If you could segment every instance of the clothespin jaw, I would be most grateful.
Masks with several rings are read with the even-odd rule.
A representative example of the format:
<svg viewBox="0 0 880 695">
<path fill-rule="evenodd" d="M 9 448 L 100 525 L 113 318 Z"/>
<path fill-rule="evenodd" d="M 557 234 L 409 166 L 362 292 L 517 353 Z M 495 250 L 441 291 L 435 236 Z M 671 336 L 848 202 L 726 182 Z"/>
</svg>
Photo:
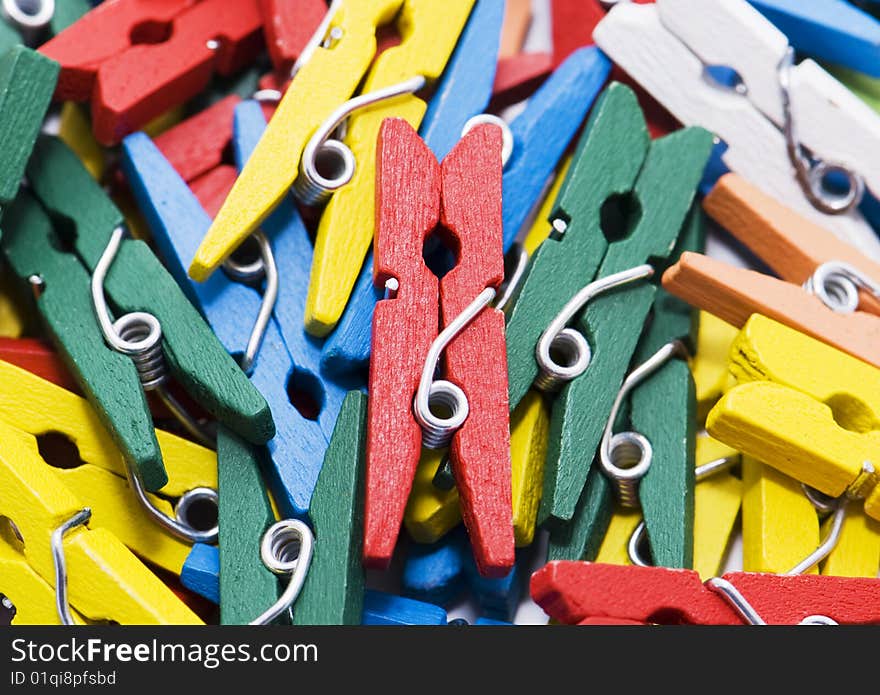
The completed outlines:
<svg viewBox="0 0 880 695">
<path fill-rule="evenodd" d="M 302 150 L 313 133 L 343 101 L 353 93 L 373 59 L 376 48 L 375 29 L 390 20 L 400 8 L 403 0 L 345 0 L 332 17 L 328 31 L 340 30 L 343 37 L 330 48 L 317 47 L 307 62 L 301 67 L 281 101 L 273 119 L 208 231 L 189 267 L 189 274 L 194 280 L 203 282 L 258 226 L 287 193 L 298 174 Z M 281 161 L 276 155 L 281 151 L 289 153 Z"/>
<path fill-rule="evenodd" d="M 583 562 L 550 562 L 531 576 L 532 598 L 554 619 L 567 624 L 575 624 L 593 618 L 666 624 L 741 625 L 744 621 L 729 603 L 703 583 L 695 571 L 657 567 L 622 566 Z M 769 574 L 734 572 L 722 576 L 743 595 L 761 618 L 769 624 L 796 625 L 809 616 L 819 615 L 826 616 L 841 624 L 875 624 L 880 622 L 880 584 L 873 579 L 808 575 L 784 576 Z"/>
<path fill-rule="evenodd" d="M 732 348 L 732 371 L 741 383 L 726 394 L 709 414 L 706 427 L 713 436 L 826 494 L 837 497 L 845 493 L 865 498 L 865 512 L 875 520 L 880 514 L 880 491 L 874 462 L 880 409 L 877 396 L 880 391 L 880 370 L 758 314 L 749 320 Z M 792 361 L 791 354 L 800 358 Z"/>
<path fill-rule="evenodd" d="M 39 48 L 43 54 L 59 62 L 62 68 L 56 95 L 59 100 L 91 101 L 93 127 L 98 142 L 111 146 L 172 107 L 183 103 L 206 87 L 214 71 L 227 76 L 254 59 L 261 48 L 262 20 L 255 1 L 205 0 L 198 3 L 178 0 L 164 3 L 124 2 L 102 4 Z M 167 32 L 167 40 L 155 41 Z"/>
<path fill-rule="evenodd" d="M 3 155 L 4 165 L 0 174 L 0 207 L 5 208 L 16 196 L 27 164 L 58 77 L 59 67 L 57 63 L 23 46 L 15 46 L 0 56 L 0 140 L 3 144 Z"/>
<path fill-rule="evenodd" d="M 379 302 L 374 315 L 368 426 L 364 559 L 369 566 L 388 566 L 421 449 L 422 431 L 413 414 L 413 403 L 430 345 L 437 335 L 438 319 L 431 308 L 439 300 L 443 323 L 450 324 L 485 288 L 498 286 L 503 274 L 500 234 L 500 131 L 490 126 L 477 126 L 462 140 L 440 165 L 406 120 L 390 119 L 383 123 L 379 142 L 375 268 L 377 284 L 396 280 L 396 298 Z M 510 504 L 510 460 L 507 412 L 499 409 L 504 403 L 504 361 L 485 362 L 485 354 L 503 354 L 503 315 L 486 307 L 449 344 L 446 350 L 447 377 L 462 388 L 470 405 L 464 425 L 452 436 L 451 457 L 465 522 L 469 529 L 480 571 L 491 575 L 506 574 L 513 562 L 513 537 Z M 439 282 L 422 261 L 422 246 L 440 221 L 458 245 L 458 264 Z"/>
<path fill-rule="evenodd" d="M 196 624 L 201 622 L 183 603 L 124 547 L 114 535 L 103 529 L 88 530 L 79 526 L 67 532 L 62 542 L 66 559 L 70 604 L 89 620 L 111 620 L 125 624 Z M 24 540 L 24 556 L 32 568 L 48 583 L 55 587 L 55 570 L 51 546 L 52 533 L 83 508 L 82 502 L 57 479 L 52 471 L 43 469 L 35 442 L 30 436 L 0 422 L 3 445 L 0 454 L 0 480 L 8 494 L 4 495 L 0 512 L 15 525 L 19 536 Z"/>
</svg>

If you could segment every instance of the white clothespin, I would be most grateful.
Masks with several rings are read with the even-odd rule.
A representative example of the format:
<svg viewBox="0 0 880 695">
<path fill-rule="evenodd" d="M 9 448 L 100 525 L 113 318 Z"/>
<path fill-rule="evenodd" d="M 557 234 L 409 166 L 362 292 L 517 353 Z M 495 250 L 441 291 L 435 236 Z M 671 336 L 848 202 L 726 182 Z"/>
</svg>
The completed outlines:
<svg viewBox="0 0 880 695">
<path fill-rule="evenodd" d="M 685 125 L 700 125 L 712 131 L 729 146 L 722 159 L 728 167 L 795 210 L 860 248 L 875 259 L 880 259 L 880 240 L 855 206 L 841 214 L 826 214 L 814 206 L 798 183 L 782 130 L 785 120 L 779 70 L 788 50 L 788 39 L 744 0 L 658 0 L 655 5 L 618 4 L 596 28 L 593 39 L 606 53 Z M 789 69 L 789 94 L 796 138 L 815 158 L 843 167 L 858 175 L 875 195 L 880 194 L 880 117 L 813 61 L 808 59 Z M 734 69 L 742 80 L 744 91 L 727 88 L 705 77 L 705 67 L 722 66 Z"/>
</svg>

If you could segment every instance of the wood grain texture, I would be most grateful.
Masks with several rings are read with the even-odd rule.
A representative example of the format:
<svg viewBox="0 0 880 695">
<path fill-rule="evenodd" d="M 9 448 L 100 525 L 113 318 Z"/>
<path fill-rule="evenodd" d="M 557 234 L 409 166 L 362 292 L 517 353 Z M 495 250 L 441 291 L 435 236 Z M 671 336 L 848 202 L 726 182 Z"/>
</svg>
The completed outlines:
<svg viewBox="0 0 880 695">
<path fill-rule="evenodd" d="M 787 573 L 816 549 L 820 543 L 819 522 L 815 508 L 805 495 L 799 482 L 749 456 L 744 456 L 742 463 L 743 492 L 742 505 L 743 552 L 743 570 L 753 572 Z M 807 573 L 816 574 L 819 570 L 814 566 Z"/>
<path fill-rule="evenodd" d="M 450 342 L 445 351 L 446 377 L 464 390 L 469 402 L 469 416 L 452 438 L 450 453 L 464 522 L 469 534 L 479 571 L 489 578 L 507 575 L 513 563 L 514 544 L 511 502 L 511 464 L 507 393 L 507 371 L 503 312 L 487 306 Z M 449 324 L 487 287 L 498 287 L 504 277 L 501 218 L 502 186 L 500 129 L 492 126 L 478 126 L 468 133 L 441 163 L 441 226 L 458 251 L 458 263 L 440 280 L 440 302 L 443 325 Z"/>
<path fill-rule="evenodd" d="M 534 351 L 541 334 L 573 294 L 593 279 L 608 245 L 600 230 L 600 211 L 602 203 L 612 195 L 625 193 L 633 187 L 648 146 L 648 136 L 632 91 L 620 84 L 612 84 L 600 97 L 592 113 L 556 202 L 554 216 L 567 220 L 566 232 L 558 238 L 550 237 L 535 253 L 527 276 L 507 322 L 507 353 L 510 405 L 515 408 L 531 386 L 538 372 Z M 607 165 L 598 168 L 595 163 L 608 161 Z"/>
<path fill-rule="evenodd" d="M 373 315 L 372 346 L 369 387 L 364 556 L 366 566 L 386 567 L 392 554 L 421 449 L 421 429 L 411 413 L 425 355 L 438 331 L 438 280 L 422 262 L 422 245 L 440 220 L 440 167 L 433 155 L 409 124 L 401 119 L 388 119 L 382 125 L 377 153 L 376 222 L 377 233 L 374 241 L 375 279 L 379 287 L 392 277 L 400 283 L 395 297 L 378 301 Z"/>
<path fill-rule="evenodd" d="M 497 57 L 498 40 L 504 9 L 504 0 L 480 0 L 474 6 L 425 112 L 419 131 L 422 138 L 438 160 L 446 156 L 458 141 L 465 123 L 472 117 L 485 111 L 490 98 Z M 373 257 L 371 251 L 367 256 L 341 318 L 323 347 L 321 366 L 334 374 L 349 374 L 367 370 L 369 360 L 372 315 L 376 303 L 383 293 L 373 285 Z"/>
<path fill-rule="evenodd" d="M 305 46 L 317 29 L 329 9 L 323 0 L 299 0 L 293 3 L 286 0 L 257 0 L 262 19 L 264 36 L 269 55 L 276 70 L 288 73 Z"/>
<path fill-rule="evenodd" d="M 218 430 L 217 448 L 219 491 L 219 566 L 220 622 L 226 625 L 247 624 L 275 602 L 279 594 L 279 578 L 262 564 L 260 546 L 264 533 L 275 520 L 260 470 L 261 463 L 259 451 L 221 426 Z"/>
<path fill-rule="evenodd" d="M 267 402 L 250 383 L 166 270 L 143 241 L 124 239 L 105 281 L 105 292 L 117 312 L 145 311 L 154 315 L 162 325 L 164 351 L 171 375 L 209 412 L 235 432 L 255 443 L 264 444 L 275 432 Z M 121 214 L 68 148 L 58 139 L 46 136 L 39 139 L 27 169 L 28 178 L 36 195 L 51 214 L 69 220 L 76 232 L 72 244 L 85 267 L 91 272 L 105 249 L 113 229 L 123 223 Z"/>
<path fill-rule="evenodd" d="M 351 391 L 345 400 L 329 445 L 312 499 L 311 514 L 315 535 L 315 551 L 303 589 L 294 608 L 294 625 L 360 625 L 364 605 L 365 573 L 361 564 L 363 535 L 364 446 L 365 442 L 367 397 L 359 391 Z"/>
<path fill-rule="evenodd" d="M 822 214 L 811 205 L 792 174 L 784 137 L 777 126 L 782 114 L 777 81 L 771 78 L 786 46 L 785 37 L 759 16 L 751 24 L 719 19 L 717 13 L 731 9 L 732 3 L 681 3 L 687 0 L 675 0 L 656 5 L 618 4 L 597 27 L 593 37 L 599 46 L 684 125 L 699 125 L 712 131 L 729 146 L 722 157 L 725 164 L 772 196 L 851 243 L 859 245 L 873 258 L 880 258 L 880 243 L 859 210 L 836 216 Z M 818 154 L 838 161 L 848 159 L 847 165 L 867 173 L 873 166 L 865 145 L 877 139 L 865 133 L 877 125 L 875 115 L 811 61 L 803 61 L 792 75 L 794 81 L 807 86 L 792 97 L 802 111 L 798 122 L 810 130 L 810 136 L 800 130 L 803 143 Z M 749 99 L 731 90 L 718 89 L 703 78 L 704 65 L 697 53 L 709 64 L 734 66 L 749 85 Z M 841 144 L 840 133 L 846 131 L 850 144 L 861 143 L 850 148 Z M 776 124 L 755 106 L 759 103 L 778 120 Z M 840 124 L 840 130 L 822 125 L 831 122 Z M 668 73 L 677 75 L 675 81 L 666 80 Z M 674 21 L 676 34 L 667 26 Z"/>
<path fill-rule="evenodd" d="M 203 282 L 258 226 L 287 193 L 298 173 L 302 150 L 316 128 L 343 102 L 353 94 L 374 57 L 376 50 L 375 29 L 395 16 L 403 0 L 347 0 L 333 17 L 332 25 L 341 29 L 345 38 L 331 49 L 318 48 L 310 60 L 297 74 L 278 106 L 277 115 L 261 140 L 201 243 L 190 265 L 189 272 L 193 279 Z M 286 152 L 288 156 L 278 159 L 277 152 Z"/>
<path fill-rule="evenodd" d="M 844 521 L 839 541 L 828 557 L 821 565 L 822 575 L 861 577 L 876 577 L 880 566 L 880 523 L 869 517 L 855 505 L 847 508 L 847 515 Z M 828 530 L 830 519 L 823 524 L 823 536 Z"/>
<path fill-rule="evenodd" d="M 322 214 L 315 240 L 315 248 L 305 312 L 305 325 L 313 335 L 326 336 L 337 323 L 347 303 L 371 242 L 377 218 L 375 210 L 376 167 L 372 165 L 376 160 L 377 137 L 383 120 L 389 117 L 402 117 L 417 129 L 425 113 L 426 103 L 413 93 L 374 104 L 371 108 L 354 113 L 349 119 L 345 141 L 358 163 L 351 181 L 334 193 Z M 475 0 L 448 0 L 441 4 L 428 0 L 408 0 L 403 3 L 396 21 L 401 37 L 399 44 L 381 53 L 375 60 L 362 86 L 362 94 L 395 84 L 414 75 L 423 75 L 429 84 L 439 79 L 471 11 Z"/>
<path fill-rule="evenodd" d="M 614 399 L 622 381 L 656 291 L 652 283 L 638 283 L 623 290 L 600 297 L 585 309 L 575 324 L 582 334 L 590 336 L 592 358 L 588 371 L 564 387 L 554 403 L 540 519 L 567 520 L 571 518 L 591 462 L 589 452 L 595 452 Z M 595 277 L 600 278 L 646 262 L 661 263 L 671 252 L 690 206 L 698 183 L 712 146 L 712 137 L 707 131 L 697 128 L 678 131 L 653 142 L 633 188 L 641 213 L 631 232 L 623 239 L 610 244 Z M 562 196 L 568 193 L 564 184 Z"/>
<path fill-rule="evenodd" d="M 121 624 L 198 624 L 202 622 L 107 529 L 79 527 L 65 535 L 64 544 L 68 573 L 69 601 L 78 612 L 92 620 L 112 620 Z M 35 438 L 4 423 L 0 423 L 3 445 L 0 455 L 0 482 L 8 494 L 4 495 L 0 513 L 15 523 L 25 541 L 24 556 L 32 568 L 47 582 L 54 586 L 55 576 L 50 539 L 53 531 L 86 505 L 41 463 Z"/>
<path fill-rule="evenodd" d="M 802 53 L 865 73 L 880 78 L 880 23 L 866 11 L 842 0 L 828 0 L 818 3 L 799 3 L 788 0 L 749 0 L 750 4 L 754 7 L 787 36 L 793 47 Z"/>
<path fill-rule="evenodd" d="M 527 219 L 547 181 L 579 128 L 597 95 L 605 83 L 610 69 L 610 64 L 601 52 L 594 48 L 587 48 L 576 52 L 565 61 L 530 99 L 525 110 L 509 124 L 515 145 L 513 153 L 504 170 L 504 248 L 506 252 Z"/>
<path fill-rule="evenodd" d="M 3 158 L 4 164 L 0 173 L 0 206 L 4 207 L 16 196 L 44 116 L 49 105 L 59 72 L 58 64 L 29 49 L 19 45 L 12 48 L 0 57 L 0 140 L 3 144 Z"/>
<path fill-rule="evenodd" d="M 531 591 L 533 598 L 552 618 L 567 624 L 576 624 L 589 617 L 602 617 L 668 624 L 741 625 L 743 620 L 726 601 L 701 583 L 696 572 L 688 570 L 574 562 L 551 562 L 531 576 Z M 739 572 L 724 574 L 768 624 L 794 625 L 810 615 L 826 615 L 842 624 L 874 624 L 880 621 L 878 606 L 880 587 L 876 581 L 862 578 L 827 577 L 814 575 L 788 576 Z"/>
<path fill-rule="evenodd" d="M 159 3 L 109 3 L 97 8 L 41 47 L 41 52 L 62 64 L 62 72 L 56 94 L 57 99 L 91 100 L 93 128 L 98 141 L 105 145 L 113 145 L 171 107 L 181 104 L 205 88 L 214 72 L 229 75 L 252 61 L 261 49 L 262 20 L 255 0 L 204 0 L 196 4 L 178 0 Z M 169 32 L 165 41 L 137 41 L 138 32 L 160 32 Z M 219 43 L 214 51 L 206 43 L 213 39 Z"/>
<path fill-rule="evenodd" d="M 126 138 L 123 145 L 123 164 L 137 200 L 149 223 L 156 243 L 171 272 L 208 319 L 218 339 L 230 354 L 244 353 L 252 326 L 252 318 L 244 322 L 241 317 L 257 317 L 261 300 L 259 293 L 242 284 L 231 281 L 225 274 L 217 274 L 204 283 L 195 283 L 186 276 L 185 265 L 197 246 L 202 234 L 210 225 L 210 219 L 182 180 L 149 139 L 144 134 L 135 134 Z M 307 379 L 292 360 L 290 348 L 298 344 L 286 344 L 276 320 L 271 320 L 268 326 L 251 375 L 251 383 L 267 399 L 276 428 L 275 435 L 268 444 L 271 459 L 268 475 L 274 493 L 285 515 L 305 516 L 327 445 L 328 436 L 322 427 L 332 409 L 324 408 L 318 421 L 301 412 L 292 404 L 288 391 L 288 383 L 298 384 Z M 277 253 L 282 239 L 281 234 L 273 239 Z M 296 282 L 296 278 L 287 273 L 283 283 Z M 286 258 L 283 263 L 297 263 L 296 259 Z M 283 232 L 296 234 L 295 228 Z"/>
<path fill-rule="evenodd" d="M 799 286 L 750 270 L 734 267 L 700 254 L 685 253 L 678 262 L 664 273 L 663 285 L 669 292 L 735 326 L 742 327 L 752 314 L 761 314 L 845 352 L 876 367 L 880 366 L 880 321 L 876 315 L 858 311 L 846 315 L 837 313 L 826 307 L 822 301 Z"/>
<path fill-rule="evenodd" d="M 767 264 L 780 278 L 799 285 L 804 283 L 823 262 L 835 260 L 849 263 L 872 278 L 880 278 L 880 264 L 873 261 L 851 245 L 840 240 L 832 233 L 797 214 L 735 174 L 727 174 L 720 179 L 704 201 L 705 211 Z M 863 290 L 860 295 L 861 310 L 880 315 L 880 299 Z"/>
</svg>

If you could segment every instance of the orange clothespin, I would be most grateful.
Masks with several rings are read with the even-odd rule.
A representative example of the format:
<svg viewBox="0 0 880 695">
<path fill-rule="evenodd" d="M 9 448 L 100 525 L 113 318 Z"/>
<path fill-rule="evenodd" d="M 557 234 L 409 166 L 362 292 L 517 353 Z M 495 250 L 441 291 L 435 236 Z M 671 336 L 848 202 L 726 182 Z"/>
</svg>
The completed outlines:
<svg viewBox="0 0 880 695">
<path fill-rule="evenodd" d="M 484 576 L 504 576 L 514 562 L 507 382 L 503 313 L 489 306 L 503 277 L 501 206 L 501 132 L 496 126 L 480 125 L 467 134 L 440 164 L 412 127 L 402 119 L 387 119 L 380 130 L 377 163 L 377 233 L 374 246 L 376 283 L 384 283 L 390 298 L 377 303 L 373 319 L 368 427 L 364 559 L 370 566 L 385 567 L 391 559 L 423 442 L 435 449 L 451 442 L 450 455 L 461 503 L 462 515 L 470 534 L 478 568 Z M 422 245 L 440 223 L 457 249 L 458 264 L 439 281 L 423 262 Z M 441 349 L 445 352 L 445 380 L 431 382 Z M 448 418 L 432 414 L 430 405 L 447 407 Z M 438 337 L 438 305 L 443 331 Z"/>
<path fill-rule="evenodd" d="M 262 20 L 255 0 L 119 0 L 98 6 L 40 48 L 43 54 L 59 62 L 62 68 L 55 94 L 57 100 L 91 101 L 93 127 L 97 141 L 105 145 L 113 145 L 160 114 L 196 95 L 207 85 L 213 73 L 228 75 L 252 61 L 260 51 Z"/>
</svg>

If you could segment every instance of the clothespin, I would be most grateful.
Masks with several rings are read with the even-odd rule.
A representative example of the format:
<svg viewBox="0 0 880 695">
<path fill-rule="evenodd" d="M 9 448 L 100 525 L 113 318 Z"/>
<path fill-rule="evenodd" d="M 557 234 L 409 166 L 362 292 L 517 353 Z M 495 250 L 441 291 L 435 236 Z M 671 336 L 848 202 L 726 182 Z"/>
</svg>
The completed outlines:
<svg viewBox="0 0 880 695">
<path fill-rule="evenodd" d="M 583 46 L 592 44 L 592 31 L 599 22 L 605 15 L 605 11 L 598 0 L 551 0 L 552 28 L 552 42 L 554 66 L 558 66 L 573 52 Z"/>
<path fill-rule="evenodd" d="M 738 333 L 738 329 L 706 311 L 700 310 L 697 323 L 696 352 L 691 363 L 691 369 L 695 384 L 697 403 L 697 422 L 703 424 L 710 409 L 726 390 L 730 377 L 727 367 L 728 357 L 731 345 Z"/>
<path fill-rule="evenodd" d="M 404 597 L 368 589 L 365 593 L 362 625 L 447 625 L 447 612 L 438 606 Z"/>
<path fill-rule="evenodd" d="M 364 608 L 365 574 L 361 564 L 363 535 L 364 450 L 366 428 L 367 398 L 362 392 L 352 391 L 346 397 L 327 451 L 313 497 L 311 514 L 316 538 L 315 554 L 301 594 L 296 604 L 293 621 L 295 625 L 330 624 L 360 624 Z"/>
<path fill-rule="evenodd" d="M 112 621 L 123 624 L 200 624 L 200 620 L 110 532 L 104 529 L 76 528 L 89 519 L 81 500 L 50 471 L 41 470 L 42 464 L 33 438 L 0 421 L 2 444 L 0 451 L 0 479 L 5 492 L 0 512 L 12 526 L 6 529 L 4 538 L 18 548 L 20 561 L 26 564 L 58 594 L 59 611 L 68 612 L 55 618 L 60 622 L 74 622 L 68 611 L 70 606 L 90 621 Z M 6 586 L 6 578 L 0 578 L 4 592 L 16 605 L 29 603 L 29 597 L 17 597 L 17 585 Z"/>
<path fill-rule="evenodd" d="M 695 571 L 654 567 L 623 566 L 570 561 L 549 563 L 532 575 L 531 590 L 533 598 L 553 619 L 568 624 L 576 624 L 591 618 L 609 618 L 617 621 L 670 624 L 724 625 L 741 625 L 745 620 L 730 603 L 710 587 L 712 579 L 704 585 Z M 747 602 L 749 608 L 768 624 L 796 625 L 811 617 L 821 616 L 843 624 L 874 624 L 880 622 L 880 583 L 873 579 L 808 575 L 788 576 L 740 572 L 732 572 L 722 576 Z"/>
<path fill-rule="evenodd" d="M 301 66 L 279 106 L 277 113 L 200 246 L 189 271 L 194 279 L 204 281 L 259 224 L 286 193 L 297 177 L 304 148 L 315 132 L 354 91 L 369 67 L 376 50 L 375 29 L 403 9 L 399 21 L 406 29 L 406 41 L 383 55 L 375 64 L 365 85 L 364 96 L 378 86 L 386 87 L 404 75 L 419 74 L 428 79 L 437 79 L 473 4 L 467 0 L 457 1 L 455 8 L 411 0 L 372 0 L 368 2 L 345 0 L 332 8 L 316 36 L 318 45 L 328 32 L 339 37 L 330 49 L 315 45 Z M 369 214 L 356 226 L 364 238 L 350 245 L 352 258 L 359 256 L 347 271 L 352 277 L 347 283 L 335 278 L 344 300 L 348 295 L 366 251 L 372 228 L 372 191 L 373 167 L 364 163 L 371 161 L 378 125 L 387 113 L 406 113 L 413 108 L 411 117 L 417 120 L 422 114 L 423 102 L 411 95 L 404 102 L 410 105 L 402 109 L 404 99 L 397 99 L 391 105 L 392 111 L 374 106 L 368 114 L 352 120 L 347 139 L 356 150 L 354 160 L 360 162 L 352 176 L 353 182 L 339 191 L 361 190 L 369 183 L 370 196 L 352 206 L 345 203 L 346 193 L 322 215 L 323 225 L 328 224 L 333 208 L 348 209 L 350 214 Z M 316 191 L 314 182 L 303 176 L 300 188 Z M 278 150 L 290 153 L 279 167 Z M 414 79 L 404 89 L 418 89 Z M 309 106 L 307 114 L 301 110 L 306 102 Z M 310 325 L 312 311 L 306 309 Z M 346 229 L 346 243 L 352 242 Z M 331 191 L 321 184 L 322 191 Z"/>
<path fill-rule="evenodd" d="M 700 129 L 680 131 L 650 144 L 644 121 L 632 91 L 620 84 L 611 84 L 594 110 L 557 201 L 554 223 L 559 238 L 550 238 L 538 249 L 507 324 L 510 405 L 515 407 L 536 380 L 542 385 L 560 388 L 565 377 L 576 377 L 554 401 L 540 519 L 571 520 L 609 413 L 655 295 L 655 286 L 646 282 L 599 300 L 582 312 L 583 298 L 577 307 L 569 300 L 593 280 L 608 287 L 652 275 L 655 269 L 646 263 L 661 261 L 671 253 L 711 146 L 709 134 Z M 636 222 L 623 216 L 618 232 L 601 228 L 601 211 L 608 198 L 637 197 L 641 214 Z M 563 379 L 542 379 L 535 352 L 544 335 L 580 365 L 553 366 L 549 371 L 563 373 Z M 592 336 L 585 351 L 583 335 L 574 346 L 574 331 L 564 325 L 580 313 L 579 330 Z M 603 171 L 601 178 L 594 175 L 599 166 Z M 614 156 L 605 155 L 613 146 Z"/>
<path fill-rule="evenodd" d="M 76 390 L 76 385 L 63 363 L 56 353 L 45 345 L 41 340 L 30 338 L 0 338 L 0 360 L 13 364 L 29 372 L 73 392 Z"/>
<path fill-rule="evenodd" d="M 284 0 L 258 0 L 259 9 L 263 20 L 263 31 L 270 58 L 276 70 L 283 73 L 290 73 L 291 69 L 308 44 L 327 12 L 327 6 L 324 0 L 299 0 L 295 2 L 288 2 Z"/>
<path fill-rule="evenodd" d="M 810 3 L 795 3 L 785 0 L 749 0 L 749 3 L 786 35 L 796 51 L 880 78 L 880 22 L 863 9 L 843 0 L 822 0 Z"/>
<path fill-rule="evenodd" d="M 246 379 L 143 242 L 127 240 L 119 245 L 106 288 L 116 310 L 152 313 L 151 322 L 136 313 L 110 327 L 107 334 L 119 342 L 118 332 L 125 333 L 132 344 L 139 370 L 132 358 L 107 345 L 97 311 L 107 312 L 106 307 L 95 307 L 96 297 L 105 298 L 103 285 L 100 293 L 90 292 L 90 277 L 103 258 L 106 273 L 106 248 L 119 238 L 121 215 L 62 142 L 46 136 L 39 141 L 28 167 L 28 180 L 41 204 L 25 190 L 7 212 L 2 246 L 14 271 L 22 281 L 36 282 L 37 306 L 48 325 L 54 342 L 86 395 L 91 399 L 128 463 L 138 472 L 146 489 L 153 492 L 168 482 L 141 383 L 159 387 L 164 400 L 171 402 L 161 383 L 161 373 L 152 372 L 159 347 L 169 360 L 168 370 L 208 411 L 246 437 L 262 443 L 272 435 L 273 426 L 266 402 Z M 146 326 L 154 336 L 153 321 L 158 321 L 163 341 L 147 344 L 128 331 Z M 76 256 L 62 251 L 61 240 L 67 232 L 76 232 L 71 244 Z M 65 227 L 53 226 L 47 210 L 57 219 L 65 219 Z"/>
<path fill-rule="evenodd" d="M 461 516 L 458 491 L 454 484 L 454 479 L 446 484 L 437 484 L 438 475 L 445 473 L 441 469 L 448 466 L 450 474 L 451 470 L 448 460 L 448 450 L 423 448 L 416 470 L 404 514 L 404 524 L 410 537 L 418 543 L 425 544 L 434 543 L 441 539 L 461 522 Z"/>
<path fill-rule="evenodd" d="M 503 207 L 504 251 L 509 251 L 533 208 L 536 200 L 580 125 L 607 76 L 610 65 L 597 49 L 585 49 L 575 53 L 555 72 L 533 96 L 524 110 L 509 126 L 513 148 L 512 153 L 504 168 L 502 187 L 503 191 Z M 334 334 L 328 339 L 324 360 L 332 370 L 349 370 L 366 365 L 369 359 L 369 332 L 366 327 L 377 298 L 375 290 L 367 285 L 362 275 L 351 302 Z M 461 129 L 449 129 L 441 140 L 436 128 L 422 128 L 425 141 L 438 158 L 445 156 Z M 425 123 L 444 123 L 448 121 L 436 119 Z"/>
<path fill-rule="evenodd" d="M 438 159 L 442 159 L 455 146 L 470 119 L 483 113 L 489 101 L 498 52 L 498 43 L 506 4 L 501 0 L 482 0 L 476 3 L 461 34 L 422 120 L 419 134 Z M 322 353 L 322 367 L 334 373 L 348 373 L 367 370 L 369 360 L 372 317 L 376 302 L 382 298 L 382 291 L 373 286 L 373 254 L 369 252 L 348 303 L 334 331 L 328 337 Z"/>
<path fill-rule="evenodd" d="M 386 566 L 391 558 L 418 459 L 425 427 L 425 443 L 436 449 L 451 441 L 450 455 L 463 511 L 480 572 L 488 576 L 506 575 L 512 565 L 514 544 L 511 510 L 509 437 L 504 389 L 506 364 L 496 356 L 503 353 L 503 313 L 487 307 L 502 277 L 501 232 L 501 134 L 496 127 L 478 126 L 465 136 L 440 165 L 411 127 L 401 119 L 388 119 L 381 128 L 378 154 L 376 280 L 385 282 L 392 298 L 379 302 L 374 313 L 368 427 L 364 559 L 369 566 Z M 441 220 L 444 228 L 457 243 L 457 265 L 439 282 L 422 260 L 422 245 Z M 451 420 L 424 415 L 434 393 L 453 407 Z M 446 352 L 446 382 L 430 384 L 440 349 Z M 438 337 L 437 314 L 427 309 L 437 303 L 446 330 Z M 493 354 L 497 358 L 487 363 L 480 355 Z"/>
<path fill-rule="evenodd" d="M 856 498 L 869 516 L 880 520 L 880 489 L 874 463 L 880 407 L 878 400 L 880 370 L 760 315 L 755 315 L 746 323 L 731 352 L 731 370 L 740 383 L 724 395 L 709 414 L 706 427 L 712 436 L 835 499 L 843 494 Z"/>
<path fill-rule="evenodd" d="M 501 35 L 501 41 L 498 55 L 500 59 L 512 56 L 520 52 L 532 19 L 531 4 L 530 0 L 506 0 L 504 10 L 504 20 Z"/>
<path fill-rule="evenodd" d="M 728 145 L 722 159 L 729 168 L 796 211 L 844 239 L 859 245 L 869 256 L 880 257 L 880 243 L 856 207 L 863 189 L 880 190 L 873 151 L 880 139 L 880 118 L 810 59 L 793 66 L 786 37 L 743 0 L 725 0 L 709 3 L 687 0 L 662 0 L 651 5 L 618 4 L 595 29 L 594 38 L 600 47 L 682 123 L 703 125 Z M 746 89 L 738 91 L 724 85 L 715 85 L 703 76 L 707 66 L 723 66 L 737 71 Z M 829 169 L 846 173 L 850 186 L 844 197 L 832 198 L 822 191 L 819 181 Z M 813 165 L 803 148 L 821 162 Z M 674 84 L 664 76 L 676 74 Z M 645 44 L 654 47 L 650 54 L 644 50 Z"/>
<path fill-rule="evenodd" d="M 0 210 L 4 209 L 16 196 L 45 114 L 58 76 L 59 65 L 22 46 L 15 46 L 0 57 L 0 140 L 3 144 L 3 166 L 0 172 Z"/>
<path fill-rule="evenodd" d="M 739 513 L 743 492 L 743 482 L 727 469 L 701 479 L 695 487 L 694 522 L 694 558 L 693 567 L 704 580 L 719 575 L 723 568 L 727 550 Z M 702 433 L 696 438 L 696 464 L 698 469 L 713 462 L 728 460 L 734 467 L 740 460 L 739 452 Z"/>
<path fill-rule="evenodd" d="M 94 138 L 88 118 L 82 106 L 73 102 L 65 102 L 62 106 L 60 115 L 58 136 L 77 156 L 95 180 L 101 181 L 105 171 L 106 164 L 104 151 Z"/>
<path fill-rule="evenodd" d="M 213 72 L 228 75 L 252 61 L 261 48 L 262 19 L 255 0 L 206 0 L 196 3 L 185 0 L 170 0 L 159 4 L 142 0 L 127 0 L 122 2 L 104 3 L 42 46 L 39 51 L 62 65 L 55 96 L 57 100 L 91 101 L 93 127 L 97 140 L 104 145 L 112 145 L 171 107 L 181 104 L 205 88 Z"/>
<path fill-rule="evenodd" d="M 108 528 L 136 554 L 178 575 L 190 547 L 154 524 L 143 506 L 133 503 L 133 492 L 126 481 L 126 470 L 121 454 L 93 408 L 85 399 L 7 362 L 0 361 L 0 381 L 4 386 L 0 395 L 0 420 L 36 437 L 39 444 L 51 451 L 51 439 L 61 437 L 73 447 L 73 460 L 55 461 L 46 454 L 46 463 L 61 465 L 52 472 L 73 492 L 88 501 L 93 511 L 92 524 Z M 150 504 L 164 514 L 172 515 L 172 503 L 176 504 L 176 511 L 184 517 L 201 501 L 210 504 L 203 491 L 217 488 L 216 455 L 204 447 L 161 430 L 155 431 L 169 478 L 168 483 L 155 495 L 147 495 Z"/>
<path fill-rule="evenodd" d="M 876 577 L 880 566 L 880 526 L 877 521 L 867 516 L 862 509 L 849 508 L 842 526 L 839 539 L 821 566 L 821 574 L 833 576 Z M 824 535 L 829 533 L 828 525 L 834 521 L 830 519 L 825 522 L 822 531 Z"/>
<path fill-rule="evenodd" d="M 497 112 L 508 106 L 524 101 L 534 93 L 553 71 L 553 65 L 552 54 L 545 52 L 530 52 L 499 59 L 492 88 L 492 100 L 490 104 L 490 111 Z"/>
</svg>

